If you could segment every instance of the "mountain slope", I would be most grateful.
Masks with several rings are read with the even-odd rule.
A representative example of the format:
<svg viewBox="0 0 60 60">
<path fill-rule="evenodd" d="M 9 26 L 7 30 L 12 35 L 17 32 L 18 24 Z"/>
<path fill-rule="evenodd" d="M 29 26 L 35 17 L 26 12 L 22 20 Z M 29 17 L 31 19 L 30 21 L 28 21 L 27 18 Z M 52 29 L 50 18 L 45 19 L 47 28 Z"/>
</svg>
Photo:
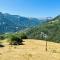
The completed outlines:
<svg viewBox="0 0 60 60">
<path fill-rule="evenodd" d="M 7 19 L 4 15 L 5 14 L 0 13 L 0 33 L 10 32 L 14 32 L 17 31 L 17 27 L 18 28 L 16 24 L 10 20 Z M 18 26 L 20 27 L 19 30 L 23 28 L 22 26 Z"/>
<path fill-rule="evenodd" d="M 19 31 L 24 29 L 27 28 L 33 27 L 39 24 L 43 24 L 42 23 L 47 21 L 45 20 L 46 21 L 39 19 L 35 18 L 31 18 L 23 17 L 16 15 L 11 15 L 7 13 L 3 14 L 4 13 L 0 12 L 0 33 L 13 32 Z"/>
<path fill-rule="evenodd" d="M 41 32 L 42 32 L 47 35 L 47 40 L 56 42 L 60 42 L 60 15 L 56 17 L 50 21 L 40 25 L 40 26 L 35 27 L 30 29 L 29 28 L 27 32 L 26 32 L 28 37 L 30 38 L 41 39 L 45 40 L 45 38 L 43 37 L 41 37 Z"/>
</svg>

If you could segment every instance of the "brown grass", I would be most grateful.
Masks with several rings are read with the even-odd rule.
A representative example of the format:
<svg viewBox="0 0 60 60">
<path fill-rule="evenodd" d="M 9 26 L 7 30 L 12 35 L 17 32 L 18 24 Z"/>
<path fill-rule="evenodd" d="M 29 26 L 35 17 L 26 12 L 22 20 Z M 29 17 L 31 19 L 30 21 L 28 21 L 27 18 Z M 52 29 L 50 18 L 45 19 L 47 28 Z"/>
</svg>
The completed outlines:
<svg viewBox="0 0 60 60">
<path fill-rule="evenodd" d="M 45 48 L 45 41 L 38 40 L 30 39 L 26 39 L 28 40 L 23 40 L 25 41 L 24 44 L 25 45 L 16 46 L 12 46 L 12 47 L 7 44 L 9 43 L 4 42 L 2 43 L 6 46 L 2 48 L 0 48 L 0 60 L 60 60 L 60 44 L 56 43 L 48 42 L 48 50 L 46 53 Z"/>
</svg>

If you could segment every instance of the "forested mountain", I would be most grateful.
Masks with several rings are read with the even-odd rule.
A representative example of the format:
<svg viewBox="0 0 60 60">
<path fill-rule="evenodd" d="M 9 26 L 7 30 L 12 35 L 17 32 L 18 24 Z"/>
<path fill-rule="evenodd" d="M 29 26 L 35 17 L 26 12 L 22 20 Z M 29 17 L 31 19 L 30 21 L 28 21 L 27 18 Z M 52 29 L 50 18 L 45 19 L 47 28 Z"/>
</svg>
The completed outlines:
<svg viewBox="0 0 60 60">
<path fill-rule="evenodd" d="M 23 29 L 33 27 L 39 24 L 43 24 L 42 23 L 47 21 L 47 19 L 43 19 L 42 21 L 42 19 L 32 18 L 23 17 L 18 15 L 11 15 L 7 13 L 2 14 L 4 13 L 0 12 L 0 33 L 13 32 L 20 31 L 21 30 L 25 30 Z"/>
<path fill-rule="evenodd" d="M 52 19 L 52 20 L 38 26 L 30 29 L 27 30 L 29 31 L 26 31 L 28 38 L 40 39 L 45 40 L 45 39 L 42 35 L 41 37 L 41 32 L 42 32 L 47 35 L 47 40 L 49 41 L 60 42 L 60 15 L 58 15 L 58 16 Z"/>
</svg>

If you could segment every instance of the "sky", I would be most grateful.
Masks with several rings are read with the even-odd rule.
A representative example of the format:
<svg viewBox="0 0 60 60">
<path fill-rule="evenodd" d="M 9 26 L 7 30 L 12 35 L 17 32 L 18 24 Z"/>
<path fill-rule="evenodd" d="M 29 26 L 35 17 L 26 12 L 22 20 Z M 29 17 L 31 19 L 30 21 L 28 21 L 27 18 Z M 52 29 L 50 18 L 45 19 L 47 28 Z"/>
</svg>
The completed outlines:
<svg viewBox="0 0 60 60">
<path fill-rule="evenodd" d="M 0 12 L 7 13 L 15 15 L 18 15 L 28 17 L 54 17 L 60 14 L 60 0 L 0 0 Z"/>
</svg>

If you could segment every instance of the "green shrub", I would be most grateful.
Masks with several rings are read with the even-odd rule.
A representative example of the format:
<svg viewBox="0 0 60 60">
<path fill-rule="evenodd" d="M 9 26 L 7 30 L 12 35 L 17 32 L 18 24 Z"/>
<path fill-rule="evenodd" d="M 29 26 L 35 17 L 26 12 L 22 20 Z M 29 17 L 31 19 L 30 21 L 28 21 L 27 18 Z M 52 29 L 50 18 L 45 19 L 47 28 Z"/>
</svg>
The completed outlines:
<svg viewBox="0 0 60 60">
<path fill-rule="evenodd" d="M 10 35 L 10 37 L 9 44 L 12 45 L 18 45 L 22 44 L 23 40 L 15 35 Z"/>
<path fill-rule="evenodd" d="M 20 33 L 16 33 L 15 35 L 22 39 L 27 39 L 27 35 L 25 33 L 21 32 Z"/>
<path fill-rule="evenodd" d="M 6 38 L 2 35 L 0 35 L 0 39 L 3 40 Z"/>
<path fill-rule="evenodd" d="M 27 38 L 26 34 L 22 33 L 21 32 L 21 37 L 20 35 L 21 39 L 27 39 Z"/>
</svg>

